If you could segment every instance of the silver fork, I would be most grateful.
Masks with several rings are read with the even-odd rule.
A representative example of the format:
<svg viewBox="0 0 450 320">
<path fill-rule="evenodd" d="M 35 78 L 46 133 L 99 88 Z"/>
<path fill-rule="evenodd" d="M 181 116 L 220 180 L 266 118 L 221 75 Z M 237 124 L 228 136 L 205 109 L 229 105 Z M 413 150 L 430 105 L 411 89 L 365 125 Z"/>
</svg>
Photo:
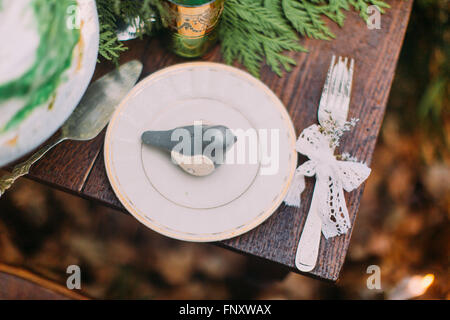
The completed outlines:
<svg viewBox="0 0 450 320">
<path fill-rule="evenodd" d="M 337 125 L 343 127 L 347 119 L 351 93 L 354 65 L 354 60 L 350 59 L 350 66 L 348 67 L 348 58 L 337 57 L 337 64 L 335 55 L 332 59 L 322 93 L 318 113 L 319 123 L 325 127 L 330 125 L 330 117 L 335 120 Z M 317 202 L 318 193 L 314 190 L 312 201 L 297 249 L 295 263 L 297 268 L 301 271 L 308 272 L 314 269 L 316 265 L 320 244 L 322 223 L 318 213 Z"/>
</svg>

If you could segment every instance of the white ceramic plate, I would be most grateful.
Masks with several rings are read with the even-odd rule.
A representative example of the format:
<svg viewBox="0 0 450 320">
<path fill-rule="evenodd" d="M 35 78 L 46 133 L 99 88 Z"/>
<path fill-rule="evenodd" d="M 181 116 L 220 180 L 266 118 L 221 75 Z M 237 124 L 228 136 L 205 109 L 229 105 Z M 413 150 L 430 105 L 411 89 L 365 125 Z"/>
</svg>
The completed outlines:
<svg viewBox="0 0 450 320">
<path fill-rule="evenodd" d="M 92 77 L 96 64 L 99 41 L 99 25 L 95 0 L 78 0 L 79 13 L 81 21 L 81 37 L 79 42 L 74 49 L 72 63 L 70 69 L 63 75 L 67 79 L 56 89 L 56 97 L 51 108 L 46 107 L 52 102 L 47 103 L 34 109 L 33 112 L 16 127 L 0 135 L 0 167 L 5 165 L 19 158 L 32 150 L 41 144 L 51 136 L 67 119 L 78 104 L 86 89 Z"/>
<path fill-rule="evenodd" d="M 257 226 L 269 217 L 278 207 L 284 198 L 295 171 L 297 156 L 295 149 L 295 131 L 289 116 L 281 102 L 270 89 L 261 82 L 241 70 L 220 64 L 198 62 L 176 65 L 156 72 L 140 82 L 127 96 L 116 111 L 110 123 L 106 134 L 104 151 L 106 170 L 114 192 L 125 207 L 135 218 L 150 228 L 169 237 L 190 241 L 216 241 L 230 238 L 246 232 Z M 208 177 L 195 177 L 186 173 L 172 163 L 167 153 L 141 143 L 142 132 L 149 130 L 165 130 L 191 124 L 198 119 L 210 124 L 224 125 L 236 132 L 240 129 L 255 134 L 255 145 L 260 152 L 265 140 L 269 152 L 273 150 L 273 156 L 270 161 L 258 153 L 248 154 L 252 147 L 247 139 L 238 137 L 238 141 L 227 154 L 227 160 L 237 160 L 239 150 L 246 150 L 244 161 L 224 164 Z M 274 140 L 266 139 L 264 131 L 270 138 L 273 131 Z"/>
</svg>

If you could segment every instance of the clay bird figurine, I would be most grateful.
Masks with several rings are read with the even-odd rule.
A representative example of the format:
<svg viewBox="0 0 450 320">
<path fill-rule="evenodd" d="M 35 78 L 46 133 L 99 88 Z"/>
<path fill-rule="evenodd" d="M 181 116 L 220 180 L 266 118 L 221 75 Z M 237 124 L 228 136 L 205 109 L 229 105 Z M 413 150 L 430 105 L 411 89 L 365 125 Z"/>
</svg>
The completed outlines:
<svg viewBox="0 0 450 320">
<path fill-rule="evenodd" d="M 237 137 L 233 134 L 229 128 L 221 125 L 211 125 L 196 124 L 189 126 L 179 127 L 171 130 L 163 131 L 147 131 L 142 134 L 142 140 L 144 144 L 152 146 L 167 151 L 171 154 L 172 160 L 186 172 L 195 176 L 206 176 L 212 173 L 219 165 L 224 163 L 224 158 L 226 153 L 237 140 Z"/>
</svg>

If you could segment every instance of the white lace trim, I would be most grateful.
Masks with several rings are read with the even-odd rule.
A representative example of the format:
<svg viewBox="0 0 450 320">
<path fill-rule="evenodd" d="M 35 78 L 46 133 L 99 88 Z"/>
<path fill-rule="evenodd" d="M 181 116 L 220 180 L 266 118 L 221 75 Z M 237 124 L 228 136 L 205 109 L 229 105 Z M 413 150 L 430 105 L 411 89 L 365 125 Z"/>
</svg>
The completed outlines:
<svg viewBox="0 0 450 320">
<path fill-rule="evenodd" d="M 371 171 L 365 164 L 353 161 L 354 159 L 347 155 L 342 159 L 352 159 L 350 160 L 337 160 L 333 153 L 335 149 L 331 146 L 330 137 L 321 132 L 321 127 L 317 125 L 312 125 L 304 130 L 300 135 L 296 144 L 296 150 L 300 153 L 305 155 L 310 159 L 297 168 L 294 179 L 285 199 L 287 205 L 300 207 L 300 196 L 305 187 L 305 176 L 315 176 L 317 185 L 315 191 L 318 193 L 316 198 L 318 202 L 317 206 L 322 222 L 322 232 L 327 239 L 347 232 L 351 226 L 344 195 L 344 190 L 350 192 L 362 184 L 368 177 Z"/>
</svg>

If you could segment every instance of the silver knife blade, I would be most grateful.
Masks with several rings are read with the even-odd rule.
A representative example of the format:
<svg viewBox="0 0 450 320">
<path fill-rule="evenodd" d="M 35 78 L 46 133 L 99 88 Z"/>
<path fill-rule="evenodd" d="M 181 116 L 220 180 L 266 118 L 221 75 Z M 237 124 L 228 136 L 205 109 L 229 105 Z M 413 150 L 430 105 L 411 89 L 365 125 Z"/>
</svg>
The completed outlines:
<svg viewBox="0 0 450 320">
<path fill-rule="evenodd" d="M 80 102 L 72 114 L 61 128 L 61 133 L 64 138 L 75 140 L 88 140 L 92 139 L 98 135 L 108 123 L 117 106 L 136 83 L 142 71 L 142 63 L 136 60 L 124 64 L 115 70 L 110 72 L 97 80 L 90 85 Z"/>
</svg>

